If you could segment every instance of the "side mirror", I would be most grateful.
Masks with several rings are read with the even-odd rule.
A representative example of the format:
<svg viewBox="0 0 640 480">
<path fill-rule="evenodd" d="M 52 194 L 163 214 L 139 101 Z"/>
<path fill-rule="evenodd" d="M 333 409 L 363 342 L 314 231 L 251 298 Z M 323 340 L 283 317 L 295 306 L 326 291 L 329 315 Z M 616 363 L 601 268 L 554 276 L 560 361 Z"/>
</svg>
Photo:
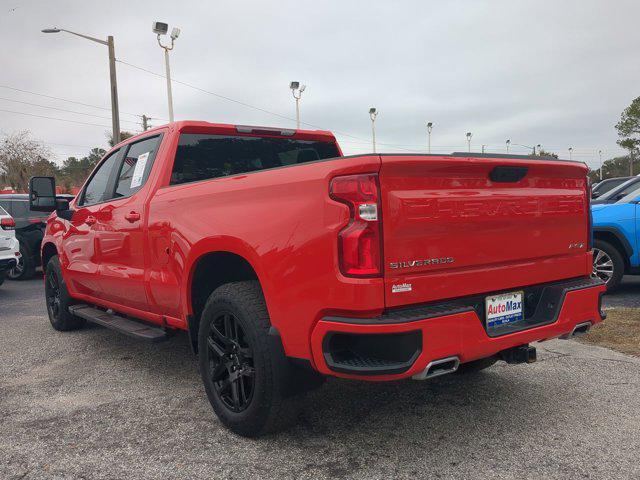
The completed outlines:
<svg viewBox="0 0 640 480">
<path fill-rule="evenodd" d="M 29 182 L 29 207 L 31 211 L 51 212 L 57 209 L 55 179 L 52 177 L 32 177 Z"/>
</svg>

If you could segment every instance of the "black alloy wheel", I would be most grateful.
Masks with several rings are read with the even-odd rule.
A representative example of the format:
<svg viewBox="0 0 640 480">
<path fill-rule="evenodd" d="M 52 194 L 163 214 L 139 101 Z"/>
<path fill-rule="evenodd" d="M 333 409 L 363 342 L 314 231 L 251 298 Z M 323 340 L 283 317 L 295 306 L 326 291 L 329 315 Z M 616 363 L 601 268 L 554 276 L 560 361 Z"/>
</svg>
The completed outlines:
<svg viewBox="0 0 640 480">
<path fill-rule="evenodd" d="M 250 405 L 255 388 L 255 371 L 253 363 L 253 352 L 248 342 L 244 329 L 236 317 L 231 312 L 222 312 L 211 321 L 209 335 L 207 339 L 207 373 L 212 382 L 216 394 L 225 406 L 234 413 L 242 412 Z"/>
<path fill-rule="evenodd" d="M 60 318 L 61 304 L 61 296 L 59 280 L 57 275 L 53 268 L 47 270 L 46 275 L 45 290 L 46 302 L 50 315 L 54 320 L 58 320 Z"/>
</svg>

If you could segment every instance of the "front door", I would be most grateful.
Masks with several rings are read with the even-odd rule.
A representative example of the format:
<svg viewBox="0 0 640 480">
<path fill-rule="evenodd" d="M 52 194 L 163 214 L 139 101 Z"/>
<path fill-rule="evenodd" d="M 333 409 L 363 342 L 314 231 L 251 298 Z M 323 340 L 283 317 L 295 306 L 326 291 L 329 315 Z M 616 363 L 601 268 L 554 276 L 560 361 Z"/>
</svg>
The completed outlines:
<svg viewBox="0 0 640 480">
<path fill-rule="evenodd" d="M 146 244 L 146 199 L 149 194 L 145 184 L 153 163 L 160 141 L 160 136 L 155 136 L 131 144 L 125 147 L 126 152 L 123 156 L 115 183 L 113 197 L 109 203 L 101 206 L 97 216 L 96 233 L 96 243 L 99 254 L 99 288 L 98 297 L 109 302 L 148 312 L 149 304 L 146 294 L 146 285 L 145 272 L 148 259 Z"/>
<path fill-rule="evenodd" d="M 90 178 L 75 204 L 75 211 L 64 235 L 64 240 L 61 244 L 68 265 L 65 271 L 65 280 L 70 283 L 73 290 L 84 295 L 96 296 L 99 289 L 98 281 L 98 253 L 96 249 L 95 236 L 98 220 L 98 213 L 101 207 L 110 196 L 109 191 L 116 173 L 121 151 L 117 150 L 113 152 L 103 160 Z"/>
</svg>

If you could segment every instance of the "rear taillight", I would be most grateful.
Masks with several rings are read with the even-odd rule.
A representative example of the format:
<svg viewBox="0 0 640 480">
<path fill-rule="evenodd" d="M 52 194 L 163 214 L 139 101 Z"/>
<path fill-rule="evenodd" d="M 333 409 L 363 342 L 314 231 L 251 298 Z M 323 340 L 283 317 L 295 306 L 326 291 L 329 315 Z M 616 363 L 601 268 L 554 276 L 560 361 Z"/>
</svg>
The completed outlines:
<svg viewBox="0 0 640 480">
<path fill-rule="evenodd" d="M 0 227 L 4 230 L 14 230 L 15 228 L 15 222 L 13 218 L 11 217 L 5 218 L 7 217 L 0 219 Z"/>
<path fill-rule="evenodd" d="M 586 198 L 587 220 L 587 249 L 588 251 L 592 250 L 593 244 L 593 220 L 591 208 L 591 187 L 590 182 L 587 177 L 585 184 L 586 191 L 585 194 Z"/>
<path fill-rule="evenodd" d="M 342 273 L 347 276 L 369 277 L 381 275 L 382 271 L 381 264 L 382 258 L 380 193 L 377 174 L 360 174 L 336 177 L 330 183 L 330 198 L 345 204 L 349 207 L 350 215 L 349 223 L 341 230 L 338 236 L 338 248 L 340 268 Z"/>
</svg>

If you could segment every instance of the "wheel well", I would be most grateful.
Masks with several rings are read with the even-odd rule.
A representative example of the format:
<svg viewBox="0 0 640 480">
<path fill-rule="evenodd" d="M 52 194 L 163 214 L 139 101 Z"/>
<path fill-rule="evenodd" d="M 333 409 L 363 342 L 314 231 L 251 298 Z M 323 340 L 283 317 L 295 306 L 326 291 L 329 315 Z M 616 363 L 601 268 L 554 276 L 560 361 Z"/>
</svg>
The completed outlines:
<svg viewBox="0 0 640 480">
<path fill-rule="evenodd" d="M 50 259 L 55 255 L 57 255 L 57 250 L 54 244 L 50 243 L 46 243 L 42 249 L 42 263 L 43 271 Z"/>
<path fill-rule="evenodd" d="M 625 271 L 630 268 L 630 262 L 629 257 L 623 244 L 617 235 L 612 232 L 608 231 L 594 231 L 594 239 L 604 241 L 612 245 L 619 252 L 623 259 L 625 266 Z"/>
<path fill-rule="evenodd" d="M 191 283 L 190 300 L 193 314 L 189 322 L 189 330 L 192 346 L 197 352 L 197 334 L 200 317 L 208 298 L 215 289 L 224 284 L 232 282 L 250 280 L 258 280 L 257 274 L 247 260 L 240 256 L 229 252 L 211 252 L 199 258 L 195 266 Z"/>
</svg>

